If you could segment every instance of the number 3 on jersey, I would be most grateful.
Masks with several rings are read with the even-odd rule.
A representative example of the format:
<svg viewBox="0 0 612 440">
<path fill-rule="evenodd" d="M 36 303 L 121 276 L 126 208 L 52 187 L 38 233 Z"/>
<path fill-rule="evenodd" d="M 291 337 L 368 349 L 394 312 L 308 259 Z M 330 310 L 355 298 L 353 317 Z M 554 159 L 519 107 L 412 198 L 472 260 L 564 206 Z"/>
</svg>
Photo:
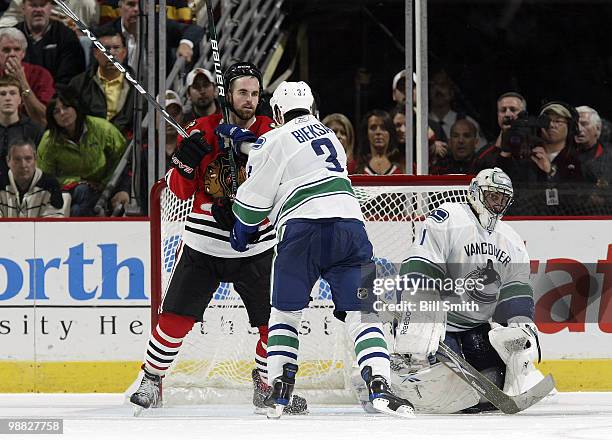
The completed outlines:
<svg viewBox="0 0 612 440">
<path fill-rule="evenodd" d="M 329 138 L 320 138 L 312 141 L 311 145 L 318 157 L 325 154 L 323 147 L 326 147 L 329 152 L 329 156 L 327 157 L 326 162 L 332 163 L 333 167 L 329 166 L 327 167 L 330 171 L 339 172 L 343 172 L 344 170 L 341 165 L 337 158 L 337 153 L 335 148 L 332 142 Z"/>
</svg>

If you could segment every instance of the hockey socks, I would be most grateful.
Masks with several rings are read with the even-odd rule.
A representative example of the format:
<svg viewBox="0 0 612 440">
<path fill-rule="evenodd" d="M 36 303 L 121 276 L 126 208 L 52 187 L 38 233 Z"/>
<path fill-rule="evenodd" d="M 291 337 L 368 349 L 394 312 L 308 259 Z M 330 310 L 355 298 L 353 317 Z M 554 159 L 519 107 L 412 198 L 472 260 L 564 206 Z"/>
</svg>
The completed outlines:
<svg viewBox="0 0 612 440">
<path fill-rule="evenodd" d="M 372 375 L 385 377 L 388 380 L 390 376 L 390 368 L 389 355 L 384 335 L 382 328 L 382 324 L 370 322 L 362 322 L 362 316 L 361 312 L 353 311 L 347 313 L 345 321 L 348 333 L 355 346 L 355 352 L 360 371 L 369 366 L 372 370 Z"/>
<path fill-rule="evenodd" d="M 148 372 L 163 377 L 170 366 L 178 354 L 184 338 L 194 325 L 195 319 L 192 317 L 177 315 L 170 313 L 162 313 L 159 317 L 158 324 L 150 336 L 145 357 L 144 369 Z"/>
<path fill-rule="evenodd" d="M 283 366 L 286 364 L 297 364 L 299 343 L 298 336 L 298 329 L 301 321 L 302 311 L 282 311 L 272 307 L 269 322 L 268 333 L 267 356 L 268 378 L 268 384 L 272 386 L 275 379 L 283 376 Z"/>
<path fill-rule="evenodd" d="M 259 335 L 260 337 L 257 343 L 255 353 L 255 358 L 256 368 L 263 382 L 267 383 L 268 372 L 267 361 L 268 328 L 267 324 L 258 327 Z"/>
</svg>

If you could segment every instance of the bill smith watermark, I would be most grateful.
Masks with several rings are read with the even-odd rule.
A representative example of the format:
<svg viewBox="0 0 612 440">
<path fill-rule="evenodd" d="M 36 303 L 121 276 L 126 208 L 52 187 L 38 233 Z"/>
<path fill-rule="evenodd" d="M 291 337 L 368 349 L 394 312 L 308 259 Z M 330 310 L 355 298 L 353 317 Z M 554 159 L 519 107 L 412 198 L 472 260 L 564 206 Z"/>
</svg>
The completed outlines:
<svg viewBox="0 0 612 440">
<path fill-rule="evenodd" d="M 372 305 L 374 312 L 434 312 L 438 311 L 449 312 L 479 312 L 479 303 L 470 299 L 471 293 L 482 291 L 485 287 L 485 281 L 480 278 L 443 278 L 411 277 L 407 275 L 397 275 L 393 277 L 374 278 L 372 292 L 377 297 Z M 440 299 L 440 294 L 444 295 L 446 299 Z"/>
</svg>

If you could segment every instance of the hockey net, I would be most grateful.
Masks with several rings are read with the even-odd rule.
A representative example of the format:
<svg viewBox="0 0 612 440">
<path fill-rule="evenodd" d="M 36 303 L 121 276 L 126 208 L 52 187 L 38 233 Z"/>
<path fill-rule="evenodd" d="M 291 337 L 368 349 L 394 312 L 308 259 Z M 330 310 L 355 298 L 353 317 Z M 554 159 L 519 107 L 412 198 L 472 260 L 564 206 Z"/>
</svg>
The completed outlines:
<svg viewBox="0 0 612 440">
<path fill-rule="evenodd" d="M 250 328 L 246 312 L 240 299 L 230 284 L 222 283 L 216 292 L 200 323 L 196 323 L 184 341 L 179 356 L 163 380 L 163 395 L 165 404 L 198 403 L 248 403 L 252 397 L 251 371 L 255 367 L 254 352 L 258 336 L 257 329 Z M 469 178 L 465 176 L 352 176 L 354 191 L 361 204 L 369 237 L 372 242 L 379 276 L 393 275 L 397 263 L 403 260 L 409 247 L 419 233 L 419 224 L 429 212 L 446 201 L 465 202 Z M 334 318 L 329 285 L 322 279 L 314 285 L 310 307 L 304 311 L 300 332 L 299 369 L 295 392 L 306 396 L 311 402 L 332 403 L 356 401 L 350 384 L 351 366 L 354 361 L 351 344 L 347 339 L 342 323 Z M 191 208 L 191 201 L 181 201 L 167 189 L 161 180 L 153 189 L 151 196 L 152 328 L 156 325 L 158 313 L 174 262 L 176 248 L 180 241 L 185 219 Z"/>
</svg>

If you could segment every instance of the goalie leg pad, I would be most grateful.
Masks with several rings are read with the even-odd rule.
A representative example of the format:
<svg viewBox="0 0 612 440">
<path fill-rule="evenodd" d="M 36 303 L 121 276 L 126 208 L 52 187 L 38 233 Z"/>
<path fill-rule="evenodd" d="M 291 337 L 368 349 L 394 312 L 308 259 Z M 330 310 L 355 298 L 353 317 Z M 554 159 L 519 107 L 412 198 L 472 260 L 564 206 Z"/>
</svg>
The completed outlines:
<svg viewBox="0 0 612 440">
<path fill-rule="evenodd" d="M 268 385 L 273 386 L 275 379 L 282 377 L 283 373 L 283 366 L 286 364 L 298 364 L 299 336 L 298 330 L 301 322 L 302 311 L 281 311 L 272 306 L 270 317 L 268 332 L 267 357 L 268 377 Z"/>
<path fill-rule="evenodd" d="M 479 399 L 478 393 L 458 376 L 442 364 L 438 363 L 430 367 L 411 373 L 404 373 L 392 371 L 391 382 L 398 395 L 410 401 L 414 406 L 417 412 L 436 414 L 451 414 L 472 406 L 478 403 Z"/>
<path fill-rule="evenodd" d="M 441 310 L 434 310 L 438 307 L 430 307 L 422 310 L 419 306 L 413 311 L 404 310 L 401 314 L 395 327 L 394 344 L 393 352 L 401 354 L 411 354 L 414 359 L 420 359 L 424 360 L 433 355 L 437 352 L 440 340 L 444 340 L 446 324 L 446 313 Z M 440 293 L 431 291 L 423 291 L 415 293 L 404 291 L 401 296 L 402 304 L 440 304 Z"/>
</svg>

